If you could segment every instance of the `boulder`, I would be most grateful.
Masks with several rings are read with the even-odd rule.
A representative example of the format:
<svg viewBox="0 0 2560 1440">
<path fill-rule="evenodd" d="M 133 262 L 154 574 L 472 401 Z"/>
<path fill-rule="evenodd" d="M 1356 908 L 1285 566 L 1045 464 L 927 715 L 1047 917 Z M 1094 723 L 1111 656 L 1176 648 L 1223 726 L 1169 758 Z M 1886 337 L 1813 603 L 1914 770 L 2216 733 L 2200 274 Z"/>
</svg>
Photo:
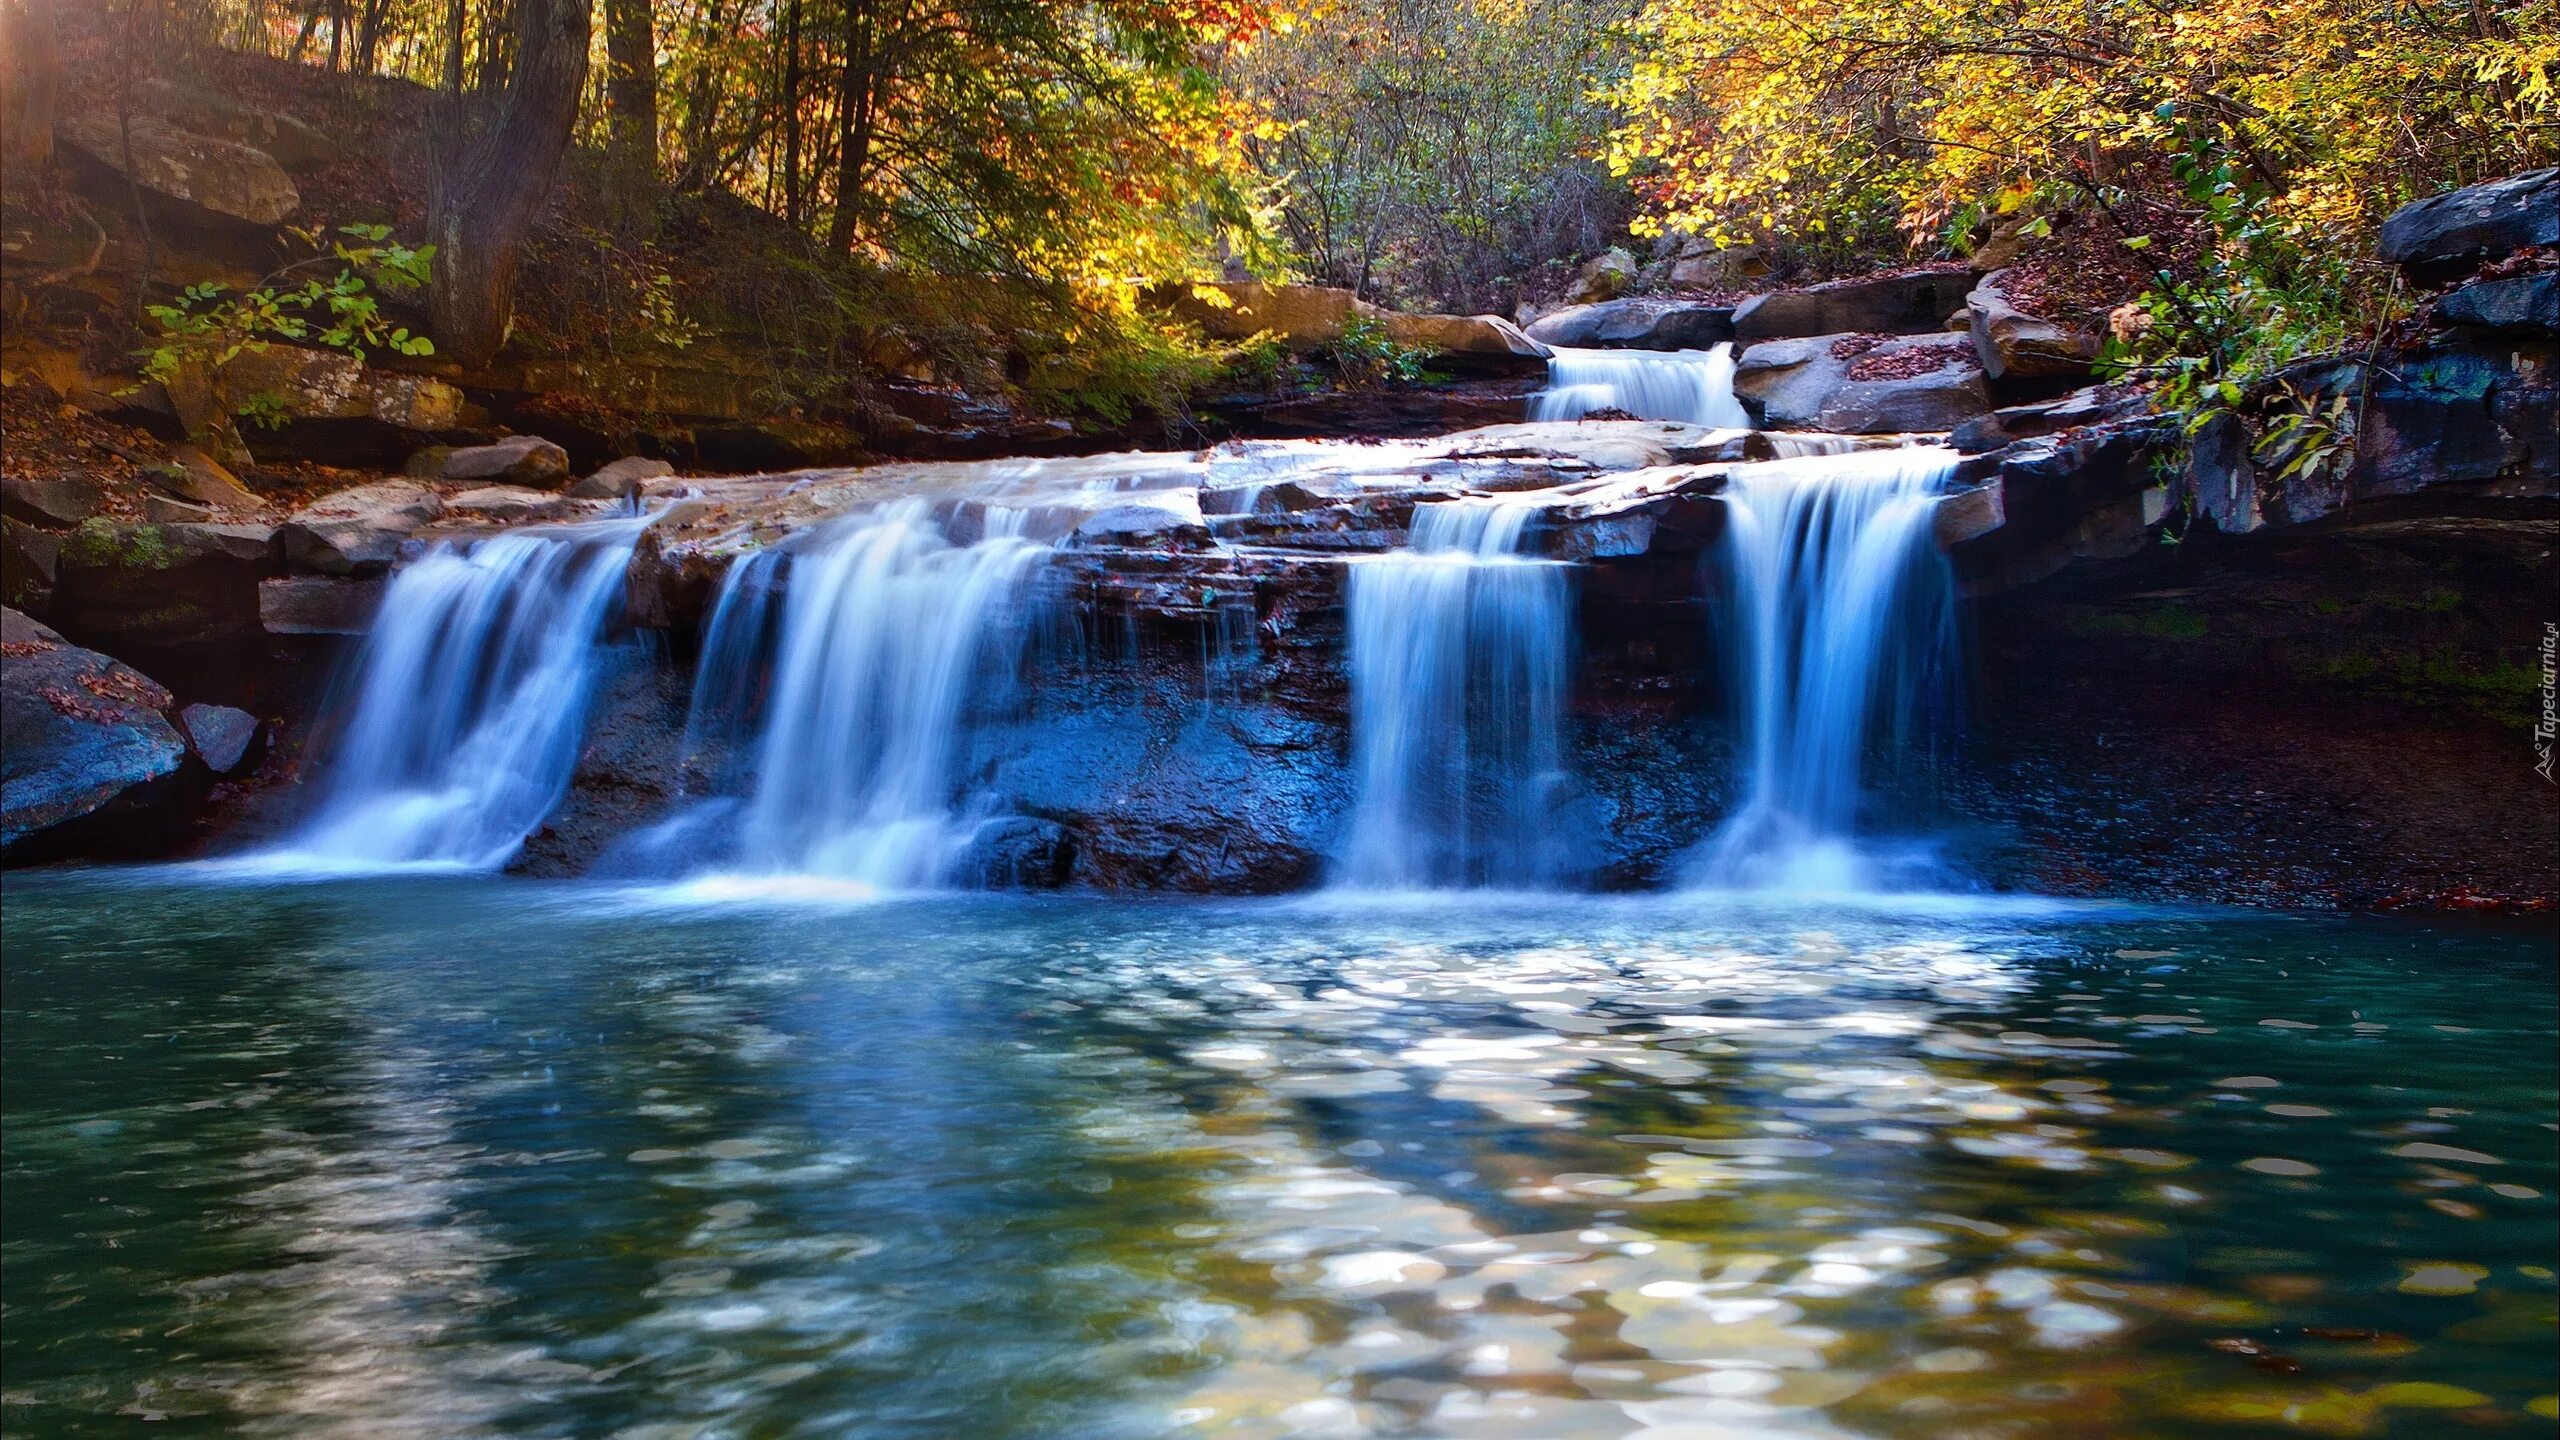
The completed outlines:
<svg viewBox="0 0 2560 1440">
<path fill-rule="evenodd" d="M 81 475 L 60 473 L 48 476 L 10 476 L 0 479 L 0 513 L 20 522 L 49 529 L 68 529 L 98 514 L 104 505 L 104 489 L 95 481 Z"/>
<path fill-rule="evenodd" d="M 178 647 L 258 636 L 257 584 L 277 569 L 273 529 L 262 525 L 191 522 L 120 524 L 94 519 L 66 539 L 57 561 L 56 582 L 47 614 L 54 624 L 90 642 L 120 648 L 130 645 Z"/>
<path fill-rule="evenodd" d="M 179 713 L 179 722 L 199 759 L 218 777 L 232 777 L 254 765 L 253 748 L 261 738 L 262 723 L 246 712 L 232 707 L 198 703 L 185 706 Z"/>
<path fill-rule="evenodd" d="M 1581 268 L 1567 298 L 1570 303 L 1578 305 L 1613 299 L 1625 293 L 1635 285 L 1640 270 L 1634 256 L 1623 248 L 1613 247 L 1587 261 Z"/>
<path fill-rule="evenodd" d="M 144 518 L 153 523 L 202 523 L 212 521 L 214 513 L 210 507 L 164 495 L 153 494 L 144 496 L 142 503 Z"/>
<path fill-rule="evenodd" d="M 1355 317 L 1374 317 L 1379 313 L 1345 288 L 1229 282 L 1216 284 L 1164 287 L 1154 298 L 1167 302 L 1176 318 L 1196 324 L 1208 339 L 1235 342 L 1269 332 L 1296 349 L 1315 349 L 1335 343 Z"/>
<path fill-rule="evenodd" d="M 1703 302 L 1637 297 L 1561 309 L 1538 317 L 1527 329 L 1528 336 L 1549 345 L 1582 348 L 1633 348 L 1668 351 L 1706 348 L 1733 338 L 1734 307 Z"/>
<path fill-rule="evenodd" d="M 289 114 L 244 103 L 223 93 L 218 87 L 179 84 L 165 79 L 150 79 L 136 88 L 142 106 L 189 132 L 252 147 L 272 157 L 285 170 L 298 173 L 325 166 L 344 155 L 343 147 L 331 136 Z"/>
<path fill-rule="evenodd" d="M 170 463 L 149 473 L 152 483 L 177 498 L 200 505 L 233 509 L 259 509 L 263 502 L 228 469 L 194 445 L 184 444 L 172 447 Z"/>
<path fill-rule="evenodd" d="M 0 743 L 0 856 L 17 859 L 70 844 L 76 821 L 95 838 L 97 824 L 154 811 L 169 799 L 188 750 L 184 739 L 166 716 L 169 693 L 139 673 L 99 653 L 68 644 L 60 634 L 12 609 L 0 614 Z"/>
<path fill-rule="evenodd" d="M 454 449 L 445 456 L 441 475 L 448 480 L 476 480 L 539 488 L 556 488 L 567 480 L 571 468 L 564 448 L 540 436 L 510 436 L 491 444 Z"/>
<path fill-rule="evenodd" d="M 342 576 L 384 571 L 396 560 L 400 544 L 443 511 L 440 497 L 422 485 L 400 481 L 382 481 L 335 492 L 294 513 L 278 531 L 286 562 L 295 568 Z"/>
<path fill-rule="evenodd" d="M 1745 350 L 1736 365 L 1734 393 L 1759 424 L 1772 428 L 1802 428 L 1857 434 L 1947 431 L 1991 410 L 1988 390 L 1970 345 L 1942 335 L 1881 339 L 1870 336 L 1842 335 L 1771 341 Z"/>
<path fill-rule="evenodd" d="M 1967 454 L 1996 450 L 2017 440 L 2056 433 L 2081 426 L 2135 417 L 2149 410 L 2149 396 L 2137 390 L 2111 394 L 2103 387 L 2090 387 L 2050 400 L 2004 407 L 1959 425 L 1951 433 L 1949 443 Z"/>
<path fill-rule="evenodd" d="M 1466 316 L 1392 313 L 1381 314 L 1378 321 L 1391 343 L 1428 353 L 1445 364 L 1479 370 L 1519 370 L 1543 372 L 1550 347 L 1527 335 L 1509 321 L 1492 315 Z"/>
<path fill-rule="evenodd" d="M 55 581 L 63 536 L 9 518 L 0 520 L 0 604 L 21 609 L 41 610 L 48 604 Z"/>
<path fill-rule="evenodd" d="M 212 375 L 189 370 L 171 378 L 166 387 L 171 409 L 188 434 L 220 455 L 235 458 L 244 450 L 231 418 L 238 405 L 254 395 L 275 407 L 283 428 L 262 433 L 260 448 L 330 460 L 386 461 L 414 446 L 418 437 L 452 429 L 460 424 L 465 402 L 461 392 L 440 379 L 376 371 L 345 353 L 271 344 L 236 355 Z"/>
<path fill-rule="evenodd" d="M 277 225 L 295 214 L 301 200 L 292 179 L 270 154 L 250 146 L 185 130 L 153 115 L 130 116 L 131 170 L 126 169 L 126 132 L 113 114 L 92 112 L 63 118 L 56 127 L 57 139 L 106 168 L 156 193 L 261 226 Z"/>
<path fill-rule="evenodd" d="M 2379 257 L 2422 283 L 2437 283 L 2529 247 L 2560 247 L 2560 167 L 2535 170 L 2426 198 L 2401 207 L 2382 223 L 2377 250 Z"/>
<path fill-rule="evenodd" d="M 1839 281 L 1754 297 L 1735 309 L 1733 322 L 1736 338 L 1744 342 L 1853 333 L 1912 334 L 1941 330 L 1951 312 L 1964 306 L 1976 279 L 1972 270 L 1933 270 Z"/>
<path fill-rule="evenodd" d="M 311 576 L 296 576 L 262 582 L 257 597 L 262 628 L 270 635 L 361 635 L 368 632 L 387 584 L 381 579 L 354 580 Z"/>
<path fill-rule="evenodd" d="M 625 457 L 608 463 L 572 485 L 568 492 L 571 498 L 620 500 L 639 493 L 645 482 L 673 475 L 674 467 L 666 461 L 639 457 Z"/>
<path fill-rule="evenodd" d="M 1971 336 L 1984 373 L 1988 379 L 2041 379 L 2085 376 L 2100 352 L 2096 335 L 2019 311 L 2000 283 L 2007 272 L 1992 272 L 1969 293 L 1965 307 Z"/>
<path fill-rule="evenodd" d="M 2437 302 L 2434 316 L 2440 324 L 2465 327 L 2492 336 L 2549 339 L 2560 338 L 2560 272 L 2545 271 L 2526 275 L 2474 282 L 2448 293 Z"/>
<path fill-rule="evenodd" d="M 445 502 L 445 518 L 469 521 L 508 524 L 558 518 L 569 513 L 573 507 L 570 501 L 558 495 L 533 492 L 515 486 L 499 485 L 473 489 L 454 496 Z"/>
</svg>

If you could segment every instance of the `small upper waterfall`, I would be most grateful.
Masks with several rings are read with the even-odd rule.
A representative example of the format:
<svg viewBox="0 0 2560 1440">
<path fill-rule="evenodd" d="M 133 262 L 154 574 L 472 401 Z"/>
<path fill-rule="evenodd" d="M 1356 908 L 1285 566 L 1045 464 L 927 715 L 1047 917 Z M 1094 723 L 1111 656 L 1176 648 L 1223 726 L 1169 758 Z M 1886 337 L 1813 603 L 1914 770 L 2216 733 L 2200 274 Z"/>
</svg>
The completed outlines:
<svg viewBox="0 0 2560 1440">
<path fill-rule="evenodd" d="M 1958 458 L 1940 446 L 1789 458 L 1736 470 L 1723 494 L 1728 518 L 1723 550 L 1730 586 L 1723 629 L 1740 715 L 1741 802 L 1700 851 L 1694 879 L 1711 886 L 1844 890 L 1892 882 L 1854 843 L 1866 794 L 1862 773 L 1871 728 L 1882 719 L 1903 739 L 1928 720 L 1952 649 L 1953 591 L 1948 565 L 1931 540 L 1935 503 Z"/>
<path fill-rule="evenodd" d="M 394 576 L 360 657 L 351 719 L 332 752 L 319 809 L 303 829 L 253 861 L 297 867 L 356 868 L 429 864 L 490 870 L 505 863 L 563 796 L 576 759 L 593 686 L 603 662 L 602 634 L 622 595 L 625 570 L 645 520 L 507 533 L 471 544 L 439 544 Z"/>
<path fill-rule="evenodd" d="M 1750 418 L 1733 394 L 1734 347 L 1726 342 L 1706 351 L 1556 348 L 1549 361 L 1549 387 L 1531 401 L 1531 419 L 1541 421 L 1572 420 L 1601 410 L 1621 411 L 1640 419 L 1679 422 L 1722 428 L 1750 428 Z"/>
<path fill-rule="evenodd" d="M 1567 857 L 1551 813 L 1563 784 L 1562 738 L 1571 636 L 1570 565 L 1517 554 L 1534 506 L 1506 501 L 1471 500 L 1418 507 L 1407 549 L 1354 561 L 1347 586 L 1356 807 L 1336 882 L 1358 889 L 1395 890 L 1476 886 L 1535 887 L 1561 878 Z"/>
<path fill-rule="evenodd" d="M 705 649 L 693 728 L 698 735 L 745 719 L 743 708 L 767 653 L 772 661 L 760 722 L 733 748 L 730 769 L 744 780 L 735 833 L 735 859 L 747 871 L 817 874 L 884 891 L 948 884 L 975 828 L 962 794 L 971 718 L 1010 701 L 1031 628 L 1029 584 L 1049 551 L 1021 536 L 1022 513 L 989 507 L 984 538 L 967 547 L 950 543 L 924 499 L 910 497 L 834 523 L 806 546 L 742 561 L 730 570 Z"/>
</svg>

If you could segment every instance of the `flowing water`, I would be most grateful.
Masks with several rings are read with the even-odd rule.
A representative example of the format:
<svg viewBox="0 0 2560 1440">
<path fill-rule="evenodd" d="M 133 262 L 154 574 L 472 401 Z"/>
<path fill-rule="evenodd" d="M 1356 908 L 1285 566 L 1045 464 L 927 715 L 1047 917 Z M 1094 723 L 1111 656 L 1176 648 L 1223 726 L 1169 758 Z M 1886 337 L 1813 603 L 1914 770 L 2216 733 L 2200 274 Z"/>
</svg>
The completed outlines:
<svg viewBox="0 0 2560 1440">
<path fill-rule="evenodd" d="M 1642 350 L 1557 348 L 1549 361 L 1549 387 L 1531 401 L 1531 419 L 1539 421 L 1569 421 L 1600 411 L 1619 411 L 1639 419 L 1681 422 L 1724 428 L 1749 428 L 1752 422 L 1733 394 L 1734 350 L 1729 342 L 1705 351 L 1658 352 Z"/>
<path fill-rule="evenodd" d="M 1928 878 L 1923 856 L 1896 856 L 1858 841 L 1868 797 L 1863 779 L 1872 740 L 1884 735 L 1901 756 L 1935 723 L 1949 678 L 1954 592 L 1947 562 L 1931 540 L 1935 503 L 1955 465 L 1954 452 L 1936 446 L 1786 459 L 1737 469 L 1726 485 L 1721 640 L 1739 713 L 1742 802 L 1700 851 L 1693 879 L 1711 887 L 1852 891 Z"/>
<path fill-rule="evenodd" d="M 975 717 L 1010 706 L 1033 622 L 1031 582 L 1049 550 L 1022 537 L 1022 511 L 988 507 L 983 539 L 954 545 L 925 499 L 911 498 L 838 521 L 799 548 L 733 566 L 711 622 L 688 738 L 729 735 L 727 768 L 742 790 L 735 816 L 735 865 L 748 873 L 813 875 L 879 891 L 931 888 L 949 881 L 985 808 L 970 797 L 962 770 Z M 752 718 L 751 678 L 769 666 L 770 693 Z"/>
<path fill-rule="evenodd" d="M 1953 906 L 1789 908 L 1716 899 L 1210 904 L 946 897 L 837 908 L 666 905 L 645 892 L 444 876 L 270 886 L 19 872 L 6 878 L 0 1393 L 11 1434 L 349 1436 L 1349 1437 L 2079 1438 L 2548 1436 L 2554 1399 L 2555 993 L 2547 940 L 2329 920 Z"/>
<path fill-rule="evenodd" d="M 306 825 L 279 845 L 236 863 L 280 869 L 365 869 L 419 865 L 491 870 L 505 863 L 566 792 L 596 681 L 612 656 L 604 632 L 622 597 L 626 568 L 644 522 L 633 520 L 510 533 L 471 544 L 442 544 L 397 572 L 361 653 L 344 731 L 325 751 L 319 806 Z"/>
<path fill-rule="evenodd" d="M 1536 507 L 1513 500 L 1474 500 L 1419 506 L 1406 549 L 1353 562 L 1347 583 L 1353 769 L 1358 797 L 1336 884 L 1371 890 L 1545 886 L 1563 876 L 1567 857 L 1552 814 L 1564 783 L 1562 752 L 1572 624 L 1570 566 L 1518 554 Z"/>
</svg>

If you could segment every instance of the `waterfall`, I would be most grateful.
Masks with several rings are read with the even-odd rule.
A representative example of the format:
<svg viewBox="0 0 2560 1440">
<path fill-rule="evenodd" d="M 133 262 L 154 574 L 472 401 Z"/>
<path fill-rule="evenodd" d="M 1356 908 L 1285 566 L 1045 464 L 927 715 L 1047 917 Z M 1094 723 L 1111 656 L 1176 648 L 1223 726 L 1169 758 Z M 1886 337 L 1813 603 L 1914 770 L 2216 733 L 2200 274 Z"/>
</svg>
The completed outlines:
<svg viewBox="0 0 2560 1440">
<path fill-rule="evenodd" d="M 645 521 L 626 520 L 506 534 L 469 544 L 439 544 L 394 575 L 360 656 L 351 718 L 333 751 L 319 810 L 299 832 L 252 862 L 286 868 L 372 868 L 419 864 L 490 870 L 505 864 L 563 796 L 576 761 L 590 697 L 604 660 L 603 631 L 622 598 L 625 570 Z"/>
<path fill-rule="evenodd" d="M 1566 856 L 1552 814 L 1563 780 L 1562 737 L 1570 642 L 1570 566 L 1517 554 L 1534 506 L 1496 501 L 1464 501 L 1418 507 L 1408 549 L 1353 561 L 1348 578 L 1349 658 L 1357 803 L 1336 883 L 1368 890 L 1542 886 L 1563 875 Z"/>
<path fill-rule="evenodd" d="M 1953 591 L 1948 565 L 1931 540 L 1933 507 L 1957 457 L 1939 446 L 1789 458 L 1737 469 L 1723 494 L 1728 520 L 1722 555 L 1730 587 L 1724 636 L 1740 713 L 1741 802 L 1699 853 L 1694 879 L 1711 887 L 1853 890 L 1897 883 L 1891 859 L 1855 844 L 1866 796 L 1862 773 L 1871 730 L 1882 719 L 1904 740 L 1929 721 L 1952 649 Z"/>
<path fill-rule="evenodd" d="M 1531 401 L 1531 420 L 1542 421 L 1573 420 L 1602 409 L 1622 411 L 1641 419 L 1680 422 L 1720 428 L 1751 428 L 1749 417 L 1733 394 L 1734 347 L 1726 342 L 1706 351 L 1668 351 L 1556 348 L 1549 362 L 1549 387 Z"/>
<path fill-rule="evenodd" d="M 751 737 L 731 747 L 730 772 L 745 778 L 735 817 L 735 862 L 745 871 L 818 875 L 886 892 L 949 884 L 983 813 L 965 802 L 963 769 L 973 718 L 1010 702 L 1030 631 L 1029 585 L 1049 551 L 1021 537 L 1023 513 L 988 507 L 985 539 L 963 547 L 949 542 L 923 499 L 909 498 L 832 524 L 803 547 L 740 562 L 725 581 L 705 650 L 692 729 L 698 737 L 730 724 Z M 768 650 L 771 676 L 758 725 L 742 712 Z"/>
</svg>

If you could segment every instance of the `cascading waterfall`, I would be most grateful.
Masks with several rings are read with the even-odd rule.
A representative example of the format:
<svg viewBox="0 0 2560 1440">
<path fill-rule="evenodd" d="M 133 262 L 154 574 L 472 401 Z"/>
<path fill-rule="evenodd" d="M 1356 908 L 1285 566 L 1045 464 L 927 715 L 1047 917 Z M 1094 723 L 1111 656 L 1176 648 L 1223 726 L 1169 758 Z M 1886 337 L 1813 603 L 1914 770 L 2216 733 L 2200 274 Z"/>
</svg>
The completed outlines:
<svg viewBox="0 0 2560 1440">
<path fill-rule="evenodd" d="M 1621 411 L 1641 419 L 1680 422 L 1720 428 L 1751 428 L 1750 418 L 1733 394 L 1734 347 L 1726 342 L 1706 351 L 1555 348 L 1549 361 L 1549 387 L 1531 401 L 1531 419 L 1539 421 L 1573 420 L 1603 409 Z"/>
<path fill-rule="evenodd" d="M 1563 876 L 1567 857 L 1552 813 L 1563 786 L 1562 733 L 1570 648 L 1570 565 L 1518 554 L 1534 505 L 1475 500 L 1418 507 L 1408 549 L 1354 561 L 1348 583 L 1354 769 L 1358 799 L 1336 884 L 1366 890 L 1544 886 Z"/>
<path fill-rule="evenodd" d="M 415 865 L 490 870 L 505 864 L 563 796 L 574 766 L 594 685 L 606 661 L 603 633 L 622 596 L 625 572 L 645 521 L 636 519 L 506 534 L 469 544 L 440 544 L 394 576 L 360 658 L 351 720 L 334 749 L 320 808 L 302 830 L 249 862 L 287 868 L 380 868 Z"/>
<path fill-rule="evenodd" d="M 1901 884 L 1895 860 L 1855 842 L 1867 796 L 1862 774 L 1871 731 L 1881 719 L 1905 741 L 1929 720 L 1953 646 L 1953 589 L 1948 565 L 1931 540 L 1935 504 L 1958 458 L 1940 446 L 1789 458 L 1737 469 L 1724 492 L 1728 528 L 1722 551 L 1730 584 L 1724 632 L 1740 714 L 1741 803 L 1701 850 L 1692 879 L 1708 887 L 1849 891 Z"/>
<path fill-rule="evenodd" d="M 747 872 L 814 874 L 886 892 L 948 884 L 982 815 L 967 803 L 961 772 L 973 716 L 1008 703 L 1031 629 L 1029 585 L 1049 551 L 1021 536 L 1023 513 L 988 507 L 985 538 L 967 547 L 951 544 L 923 499 L 907 499 L 835 523 L 806 546 L 737 565 L 726 582 L 704 657 L 698 706 L 738 705 L 771 637 L 771 678 L 760 723 L 730 761 L 745 787 L 735 819 L 735 863 Z M 697 735 L 721 718 L 696 714 Z"/>
</svg>

